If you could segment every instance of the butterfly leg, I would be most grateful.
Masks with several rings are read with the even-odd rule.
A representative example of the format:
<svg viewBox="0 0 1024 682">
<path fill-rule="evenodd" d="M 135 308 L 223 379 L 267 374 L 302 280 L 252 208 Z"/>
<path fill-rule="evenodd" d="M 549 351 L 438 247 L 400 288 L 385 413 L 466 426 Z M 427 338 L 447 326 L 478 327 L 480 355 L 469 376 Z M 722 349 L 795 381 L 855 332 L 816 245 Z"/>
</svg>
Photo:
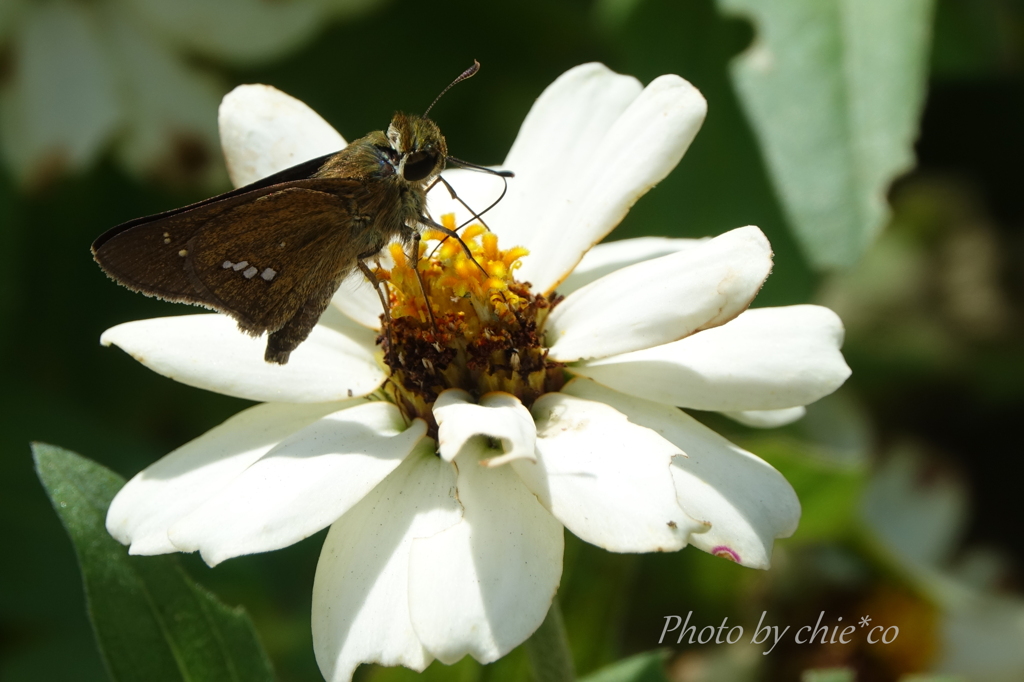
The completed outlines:
<svg viewBox="0 0 1024 682">
<path fill-rule="evenodd" d="M 418 230 L 414 233 L 412 246 L 413 252 L 413 268 L 420 286 L 431 327 L 436 333 L 438 330 L 434 315 L 430 305 L 430 300 L 421 274 L 418 268 L 421 238 L 420 232 Z"/>
<path fill-rule="evenodd" d="M 436 230 L 444 233 L 449 237 L 456 239 L 463 248 L 467 255 L 480 271 L 486 275 L 488 274 L 484 268 L 477 262 L 468 246 L 456 231 L 447 228 L 437 223 L 426 216 L 421 216 L 420 221 Z M 515 309 L 510 307 L 518 323 L 522 327 L 524 323 Z M 501 293 L 502 298 L 507 302 L 504 293 Z"/>
<path fill-rule="evenodd" d="M 361 259 L 357 261 L 358 266 L 366 278 L 373 286 L 381 302 L 384 316 L 384 326 L 387 342 L 387 347 L 385 350 L 385 357 L 390 356 L 393 348 L 392 329 L 392 321 L 388 302 L 384 289 L 384 283 L 376 277 L 372 270 Z"/>
<path fill-rule="evenodd" d="M 438 223 L 425 215 L 418 218 L 421 223 L 430 227 L 437 231 L 441 232 L 448 236 L 457 240 L 469 258 L 480 271 L 486 275 L 488 274 L 480 264 L 476 260 L 468 246 L 456 231 L 450 229 Z"/>
</svg>

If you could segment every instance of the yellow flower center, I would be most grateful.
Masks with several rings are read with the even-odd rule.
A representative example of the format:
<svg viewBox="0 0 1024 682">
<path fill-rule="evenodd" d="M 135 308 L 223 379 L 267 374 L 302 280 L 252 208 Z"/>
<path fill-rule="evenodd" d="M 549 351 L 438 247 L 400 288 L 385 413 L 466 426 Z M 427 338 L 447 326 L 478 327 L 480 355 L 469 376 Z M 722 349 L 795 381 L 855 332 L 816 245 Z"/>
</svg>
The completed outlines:
<svg viewBox="0 0 1024 682">
<path fill-rule="evenodd" d="M 415 270 L 401 244 L 392 244 L 389 250 L 395 265 L 389 270 L 378 268 L 375 275 L 387 285 L 390 319 L 381 336 L 385 361 L 392 373 L 384 389 L 408 417 L 423 417 L 434 428 L 431 406 L 443 390 L 460 387 L 476 397 L 492 391 L 503 391 L 515 395 L 528 407 L 540 394 L 559 389 L 563 380 L 560 366 L 547 361 L 547 352 L 542 343 L 542 327 L 553 302 L 531 291 L 528 283 L 517 282 L 513 275 L 529 251 L 521 247 L 500 250 L 497 235 L 474 223 L 464 230 L 461 237 L 471 254 L 455 239 L 435 230 L 424 233 Z M 454 215 L 446 214 L 440 222 L 449 229 L 455 229 Z"/>
</svg>

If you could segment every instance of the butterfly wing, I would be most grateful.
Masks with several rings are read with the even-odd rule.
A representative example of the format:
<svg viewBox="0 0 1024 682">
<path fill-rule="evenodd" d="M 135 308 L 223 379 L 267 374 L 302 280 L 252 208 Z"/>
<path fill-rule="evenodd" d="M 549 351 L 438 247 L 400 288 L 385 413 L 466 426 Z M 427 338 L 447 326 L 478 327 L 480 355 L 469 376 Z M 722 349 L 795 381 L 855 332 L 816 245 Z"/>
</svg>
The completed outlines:
<svg viewBox="0 0 1024 682">
<path fill-rule="evenodd" d="M 311 179 L 323 166 L 326 162 L 339 154 L 344 154 L 344 150 L 312 159 L 283 170 L 250 184 L 192 204 L 160 213 L 131 220 L 112 228 L 99 237 L 93 244 L 94 252 L 105 242 L 118 234 L 134 227 L 192 211 L 213 204 L 218 204 L 233 198 L 278 185 Z"/>
<path fill-rule="evenodd" d="M 320 178 L 285 183 L 230 196 L 144 222 L 115 228 L 97 240 L 93 248 L 95 259 L 110 276 L 131 289 L 163 299 L 206 306 L 232 316 L 243 330 L 254 335 L 285 330 L 289 348 L 276 351 L 274 360 L 268 347 L 268 360 L 286 362 L 287 353 L 306 337 L 343 277 L 356 265 L 356 256 L 365 251 L 367 238 L 354 215 L 364 189 L 361 183 L 348 179 Z"/>
</svg>

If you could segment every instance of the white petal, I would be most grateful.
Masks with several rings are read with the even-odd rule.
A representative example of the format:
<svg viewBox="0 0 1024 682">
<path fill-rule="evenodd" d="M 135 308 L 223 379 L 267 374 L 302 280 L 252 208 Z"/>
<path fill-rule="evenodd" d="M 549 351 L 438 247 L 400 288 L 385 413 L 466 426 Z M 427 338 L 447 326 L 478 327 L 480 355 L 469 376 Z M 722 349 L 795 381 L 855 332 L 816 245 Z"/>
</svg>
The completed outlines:
<svg viewBox="0 0 1024 682">
<path fill-rule="evenodd" d="M 482 460 L 480 464 L 491 467 L 498 466 L 517 459 L 536 459 L 535 450 L 536 431 L 532 415 L 515 396 L 500 392 L 494 392 L 483 395 L 478 404 L 473 401 L 469 393 L 460 389 L 450 389 L 441 393 L 434 404 L 433 413 L 438 425 L 438 446 L 441 457 L 447 461 L 452 461 L 461 453 L 486 451 L 488 459 Z M 501 450 L 488 445 L 488 438 L 500 442 Z"/>
<path fill-rule="evenodd" d="M 329 308 L 308 339 L 293 352 L 288 364 L 282 366 L 264 362 L 265 339 L 252 338 L 239 331 L 234 321 L 224 315 L 202 314 L 143 320 L 118 325 L 106 331 L 101 338 L 102 345 L 117 345 L 155 372 L 185 384 L 255 401 L 296 402 L 319 402 L 363 395 L 374 391 L 387 376 L 375 360 L 373 332 L 342 319 L 343 315 Z"/>
<path fill-rule="evenodd" d="M 301 45 L 316 29 L 323 16 L 322 10 L 314 4 L 290 2 L 279 3 L 256 0 L 176 0 L 172 3 L 161 0 L 130 0 L 131 9 L 139 14 L 160 37 L 189 52 L 198 52 L 219 61 L 229 61 L 237 64 L 267 61 Z"/>
<path fill-rule="evenodd" d="M 348 682 L 359 663 L 374 662 L 389 666 L 402 665 L 421 672 L 433 659 L 414 634 L 409 609 L 409 550 L 414 538 L 431 536 L 458 522 L 462 510 L 453 495 L 456 479 L 454 467 L 434 456 L 433 443 L 426 440 L 393 473 L 331 527 L 321 552 L 313 588 L 312 607 L 312 634 L 316 658 L 326 682 Z"/>
<path fill-rule="evenodd" d="M 12 72 L 7 83 L 0 93 L 0 129 L 5 155 L 18 180 L 25 184 L 42 183 L 67 170 L 79 170 L 92 162 L 120 124 L 123 114 L 114 78 L 94 16 L 88 4 L 65 2 L 30 3 L 23 9 L 20 28 L 11 36 Z"/>
<path fill-rule="evenodd" d="M 652 347 L 678 340 L 699 330 L 717 326 L 729 321 L 745 309 L 756 295 L 771 269 L 771 250 L 768 241 L 758 228 L 750 226 L 733 230 L 690 249 L 619 269 L 571 294 L 553 310 L 547 322 L 546 337 L 551 348 L 550 359 L 562 362 L 613 355 Z"/>
<path fill-rule="evenodd" d="M 129 553 L 148 555 L 179 551 L 166 536 L 169 527 L 215 494 L 283 439 L 328 414 L 344 408 L 362 404 L 363 400 L 308 405 L 264 404 L 247 409 L 194 440 L 168 454 L 132 478 L 116 495 L 109 508 L 106 522 L 108 532 L 120 542 L 131 545 Z"/>
<path fill-rule="evenodd" d="M 505 239 L 533 238 L 538 231 L 532 221 L 541 218 L 574 193 L 575 176 L 593 160 L 608 131 L 644 89 L 635 77 L 616 74 L 602 64 L 590 63 L 574 67 L 560 76 L 545 89 L 526 116 L 503 166 L 515 172 L 517 176 L 510 181 L 508 194 L 494 212 L 496 218 L 512 217 L 514 221 L 501 220 L 500 233 Z"/>
<path fill-rule="evenodd" d="M 233 184 L 237 187 L 246 185 L 307 160 L 340 150 L 347 145 L 343 137 L 329 124 L 304 103 L 270 86 L 255 84 L 238 86 L 225 96 L 219 109 L 219 124 L 222 147 Z"/>
<path fill-rule="evenodd" d="M 796 528 L 800 514 L 800 504 L 793 489 L 781 474 L 764 461 L 729 442 L 678 409 L 625 395 L 584 379 L 575 379 L 563 388 L 563 392 L 583 398 L 607 403 L 627 416 L 631 422 L 650 428 L 682 450 L 686 456 L 674 458 L 672 471 L 679 503 L 690 517 L 709 523 L 711 527 L 707 532 L 691 536 L 690 543 L 703 550 L 755 568 L 769 567 L 774 538 L 790 536 Z"/>
<path fill-rule="evenodd" d="M 501 197 L 505 183 L 502 179 L 489 174 L 456 168 L 444 170 L 443 176 L 457 193 L 458 199 L 452 197 L 450 192 L 443 184 L 439 184 L 428 193 L 428 204 L 429 214 L 436 220 L 440 221 L 442 216 L 449 213 L 454 214 L 457 226 L 473 219 L 473 212 L 480 216 L 485 224 L 490 225 L 493 218 L 497 215 L 493 210 L 479 215 Z M 504 249 L 519 245 L 511 234 L 502 239 L 500 246 Z M 503 206 L 507 200 L 506 196 L 497 206 Z M 515 183 L 518 178 L 508 179 L 507 183 Z"/>
<path fill-rule="evenodd" d="M 191 66 L 160 41 L 156 41 L 127 13 L 111 3 L 97 5 L 108 45 L 115 55 L 127 115 L 126 128 L 118 143 L 119 157 L 129 170 L 143 177 L 162 177 L 169 180 L 204 181 L 208 184 L 223 183 L 223 170 L 216 160 L 219 150 L 215 112 L 224 90 L 215 78 Z"/>
<path fill-rule="evenodd" d="M 360 500 L 407 457 L 426 433 L 426 423 L 417 419 L 407 429 L 400 411 L 391 403 L 377 401 L 331 414 L 285 439 L 208 500 L 171 527 L 167 533 L 174 545 L 183 551 L 199 551 L 210 567 L 232 557 L 286 547 L 330 525 Z"/>
<path fill-rule="evenodd" d="M 502 168 L 514 171 L 516 176 L 508 181 L 508 190 L 501 202 L 482 218 L 501 238 L 501 247 L 526 246 L 537 237 L 537 220 L 559 210 L 573 193 L 577 180 L 574 176 L 594 157 L 608 131 L 623 112 L 642 93 L 642 86 L 635 78 L 616 74 L 602 64 L 590 63 L 570 69 L 548 86 L 535 103 L 524 121 Z M 454 169 L 445 171 L 444 176 L 453 186 L 462 200 L 476 211 L 482 211 L 501 196 L 504 184 L 500 179 L 483 173 Z M 431 216 L 438 218 L 445 213 L 454 213 L 458 225 L 471 217 L 470 212 L 451 197 L 447 189 L 440 185 L 429 194 Z M 558 228 L 563 235 L 565 225 Z"/>
<path fill-rule="evenodd" d="M 679 448 L 648 428 L 631 423 L 627 417 L 608 405 L 559 393 L 549 393 L 537 400 L 532 408 L 537 424 L 537 461 L 515 461 L 512 467 L 556 518 L 581 539 L 612 552 L 675 551 L 685 546 L 690 534 L 706 530 L 704 525 L 687 516 L 678 504 L 670 470 L 673 456 L 682 454 Z"/>
<path fill-rule="evenodd" d="M 494 228 L 500 235 L 531 250 L 532 257 L 524 260 L 519 279 L 532 282 L 535 289 L 549 294 L 580 260 L 583 254 L 616 226 L 639 197 L 674 169 L 698 131 L 706 112 L 706 101 L 692 85 L 676 75 L 659 76 L 641 92 L 635 80 L 615 75 L 599 64 L 579 66 L 561 77 L 542 95 L 528 117 L 504 166 L 518 173 L 510 183 L 510 195 L 495 209 Z"/>
<path fill-rule="evenodd" d="M 751 410 L 722 413 L 727 417 L 747 426 L 755 428 L 777 428 L 797 421 L 806 415 L 806 408 L 802 406 L 772 410 Z"/>
<path fill-rule="evenodd" d="M 378 295 L 361 271 L 357 270 L 344 280 L 332 299 L 331 303 L 345 315 L 366 328 L 379 331 L 381 327 L 382 304 Z"/>
<path fill-rule="evenodd" d="M 839 350 L 843 336 L 842 322 L 831 310 L 820 306 L 800 305 L 749 310 L 723 326 L 705 330 L 677 342 L 622 355 L 582 363 L 569 369 L 623 392 L 659 402 L 696 409 L 732 412 L 750 410 L 774 410 L 808 404 L 836 390 L 849 377 L 850 371 Z"/>
<path fill-rule="evenodd" d="M 521 125 L 519 133 L 506 158 L 506 166 L 525 172 L 549 169 L 551 159 L 564 159 L 568 167 L 575 167 L 587 161 L 595 152 L 596 146 L 621 115 L 644 89 L 636 78 L 615 73 L 601 63 L 587 63 L 575 67 L 562 74 L 540 95 Z"/>
<path fill-rule="evenodd" d="M 481 662 L 493 662 L 523 642 L 543 622 L 559 583 L 562 565 L 563 529 L 509 467 L 488 468 L 479 466 L 472 455 L 455 461 L 459 471 L 457 495 L 465 510 L 462 522 L 434 536 L 415 540 L 411 551 L 409 603 L 414 629 L 422 644 L 439 660 L 450 665 L 468 653 Z"/>
<path fill-rule="evenodd" d="M 948 679 L 965 680 L 983 680 L 987 682 L 1017 682 L 1024 676 L 1024 602 L 1016 594 L 993 594 L 968 591 L 959 586 L 964 593 L 941 619 L 942 641 L 938 647 L 940 653 L 934 665 L 934 671 L 954 676 Z M 875 642 L 880 638 L 877 630 L 874 634 Z"/>
<path fill-rule="evenodd" d="M 690 239 L 659 237 L 642 237 L 598 244 L 585 254 L 583 258 L 566 279 L 558 287 L 558 294 L 567 295 L 608 274 L 624 267 L 688 249 L 708 241 L 707 239 Z"/>
</svg>

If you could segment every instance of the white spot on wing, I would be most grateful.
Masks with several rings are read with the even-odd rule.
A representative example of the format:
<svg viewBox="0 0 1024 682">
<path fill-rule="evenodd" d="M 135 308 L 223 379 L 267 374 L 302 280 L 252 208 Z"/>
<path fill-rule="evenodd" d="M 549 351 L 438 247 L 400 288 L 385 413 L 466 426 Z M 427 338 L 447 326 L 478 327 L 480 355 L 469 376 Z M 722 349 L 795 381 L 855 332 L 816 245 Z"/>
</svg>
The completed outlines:
<svg viewBox="0 0 1024 682">
<path fill-rule="evenodd" d="M 232 266 L 235 271 L 239 271 L 247 267 L 249 262 L 245 261 L 241 261 L 241 262 L 236 263 Z"/>
<path fill-rule="evenodd" d="M 257 274 L 258 270 L 256 267 L 250 267 L 242 273 L 246 279 L 250 279 Z"/>
<path fill-rule="evenodd" d="M 188 255 L 188 254 L 187 250 L 183 249 L 179 251 L 178 254 L 180 257 L 184 257 Z"/>
<path fill-rule="evenodd" d="M 222 268 L 225 269 L 232 268 L 233 264 L 230 260 L 227 260 L 222 264 Z"/>
<path fill-rule="evenodd" d="M 277 272 L 271 268 L 267 268 L 262 272 L 261 276 L 264 280 L 269 282 L 276 276 Z"/>
</svg>

